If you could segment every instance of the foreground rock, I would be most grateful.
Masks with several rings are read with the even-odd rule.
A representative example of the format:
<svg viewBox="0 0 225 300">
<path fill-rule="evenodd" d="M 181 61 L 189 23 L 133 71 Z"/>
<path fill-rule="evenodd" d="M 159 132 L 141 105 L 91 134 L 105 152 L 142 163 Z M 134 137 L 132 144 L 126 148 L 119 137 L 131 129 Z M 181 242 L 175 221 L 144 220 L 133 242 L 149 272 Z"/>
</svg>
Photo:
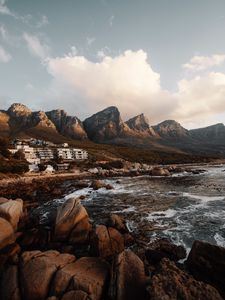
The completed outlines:
<svg viewBox="0 0 225 300">
<path fill-rule="evenodd" d="M 103 225 L 98 225 L 100 226 L 97 226 L 95 231 L 92 237 L 92 247 L 91 252 L 92 250 L 93 255 L 103 257 L 110 257 L 116 254 L 118 254 L 124 250 L 124 239 L 122 235 L 115 229 L 111 227 L 107 228 L 107 227 Z"/>
<path fill-rule="evenodd" d="M 215 288 L 205 283 L 196 280 L 191 276 L 177 268 L 175 264 L 167 259 L 163 259 L 155 273 L 151 279 L 150 284 L 148 288 L 149 295 L 149 299 L 154 300 L 191 300 L 222 300 L 222 298 L 218 292 Z"/>
<path fill-rule="evenodd" d="M 22 255 L 21 267 L 20 272 L 22 286 L 21 288 L 24 299 L 41 300 L 47 298 L 52 280 L 57 270 L 58 270 L 66 265 L 75 261 L 75 257 L 73 255 L 65 254 L 61 254 L 56 251 L 48 251 L 44 252 L 36 251 L 32 251 L 30 252 L 24 252 Z"/>
<path fill-rule="evenodd" d="M 74 273 L 70 284 L 69 289 L 77 290 L 81 290 L 89 295 L 91 299 L 98 300 L 103 299 L 106 292 L 106 284 L 109 279 L 109 272 L 110 268 L 108 263 L 104 260 L 99 258 L 89 257 L 85 257 L 78 260 L 74 265 Z"/>
<path fill-rule="evenodd" d="M 225 248 L 209 244 L 205 242 L 199 241 L 195 241 L 193 245 L 187 261 L 188 266 L 193 275 L 199 280 L 202 280 L 211 284 L 215 286 L 219 291 L 225 299 Z"/>
<path fill-rule="evenodd" d="M 22 217 L 23 211 L 23 201 L 22 199 L 10 200 L 4 198 L 0 198 L 0 217 L 2 217 L 9 221 L 11 224 L 14 230 L 16 230 L 20 219 Z"/>
<path fill-rule="evenodd" d="M 149 263 L 152 264 L 156 264 L 160 262 L 162 258 L 168 258 L 173 261 L 177 261 L 186 257 L 186 251 L 184 247 L 182 246 L 178 246 L 172 243 L 167 239 L 160 239 L 151 244 L 150 245 L 148 249 L 146 251 L 146 257 Z"/>
<path fill-rule="evenodd" d="M 55 240 L 60 241 L 66 241 L 75 244 L 79 244 L 84 243 L 88 241 L 89 235 L 91 228 L 89 221 L 89 217 L 85 208 L 81 204 L 79 199 L 74 198 L 70 198 L 60 207 L 59 207 L 57 211 L 57 215 L 55 223 Z"/>
<path fill-rule="evenodd" d="M 109 299 L 116 300 L 128 300 L 145 299 L 145 287 L 146 279 L 145 274 L 144 265 L 140 258 L 131 251 L 127 250 L 118 255 L 114 260 L 112 268 L 111 280 L 110 284 L 109 295 Z"/>
<path fill-rule="evenodd" d="M 13 228 L 11 224 L 6 220 L 5 219 L 0 217 L 0 250 L 9 244 L 13 243 L 15 241 L 15 237 Z"/>
</svg>

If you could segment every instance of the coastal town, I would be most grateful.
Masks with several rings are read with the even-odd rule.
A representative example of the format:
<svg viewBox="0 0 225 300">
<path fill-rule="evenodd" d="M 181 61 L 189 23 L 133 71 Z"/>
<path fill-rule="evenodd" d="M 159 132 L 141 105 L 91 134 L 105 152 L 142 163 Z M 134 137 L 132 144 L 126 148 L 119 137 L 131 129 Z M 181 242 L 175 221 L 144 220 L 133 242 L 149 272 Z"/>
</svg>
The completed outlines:
<svg viewBox="0 0 225 300">
<path fill-rule="evenodd" d="M 29 172 L 38 172 L 40 169 L 40 165 L 44 164 L 46 167 L 45 171 L 50 172 L 48 173 L 55 171 L 68 170 L 70 166 L 70 163 L 78 161 L 84 161 L 88 159 L 88 153 L 86 150 L 70 147 L 67 143 L 59 144 L 55 144 L 51 142 L 46 141 L 37 139 L 30 138 L 28 139 L 16 139 L 12 141 L 9 150 L 13 155 L 19 151 L 19 152 L 23 154 L 25 159 L 29 164 Z"/>
</svg>

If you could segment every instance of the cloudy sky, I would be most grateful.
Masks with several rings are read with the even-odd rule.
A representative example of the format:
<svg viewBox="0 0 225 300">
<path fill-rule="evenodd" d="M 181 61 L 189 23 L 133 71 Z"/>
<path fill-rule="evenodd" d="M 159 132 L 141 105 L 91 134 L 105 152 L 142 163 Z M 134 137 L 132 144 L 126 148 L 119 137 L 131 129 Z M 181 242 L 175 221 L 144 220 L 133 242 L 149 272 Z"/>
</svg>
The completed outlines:
<svg viewBox="0 0 225 300">
<path fill-rule="evenodd" d="M 6 109 L 12 102 L 21 102 L 36 110 L 47 110 L 55 108 L 63 108 L 69 113 L 83 119 L 99 110 L 112 105 L 118 106 L 124 119 L 145 112 L 152 125 L 166 119 L 175 119 L 188 128 L 199 127 L 225 121 L 225 0 L 80 0 L 0 0 L 0 109 Z"/>
</svg>

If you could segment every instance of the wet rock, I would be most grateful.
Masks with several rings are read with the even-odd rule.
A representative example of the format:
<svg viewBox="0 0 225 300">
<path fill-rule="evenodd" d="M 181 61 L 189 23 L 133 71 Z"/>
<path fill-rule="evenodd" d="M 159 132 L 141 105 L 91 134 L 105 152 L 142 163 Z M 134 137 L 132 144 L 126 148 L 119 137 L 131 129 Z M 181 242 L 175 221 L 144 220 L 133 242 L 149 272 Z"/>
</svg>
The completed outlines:
<svg viewBox="0 0 225 300">
<path fill-rule="evenodd" d="M 101 188 L 107 188 L 105 189 L 109 190 L 113 189 L 113 186 L 109 184 L 107 184 L 100 180 L 93 180 L 91 186 L 94 190 L 97 190 Z"/>
<path fill-rule="evenodd" d="M 0 203 L 0 217 L 2 217 L 6 219 L 6 220 L 10 222 L 14 230 L 16 231 L 19 220 L 22 216 L 23 212 L 23 199 L 9 200 L 6 199 L 6 201 Z"/>
<path fill-rule="evenodd" d="M 96 300 L 103 299 L 106 291 L 106 285 L 109 278 L 109 274 L 110 268 L 108 263 L 104 260 L 100 258 L 92 257 L 83 257 L 76 261 L 74 265 L 74 275 L 69 286 L 69 290 L 81 290 L 89 295 L 90 298 Z"/>
<path fill-rule="evenodd" d="M 24 252 L 21 258 L 20 281 L 22 285 L 21 290 L 22 288 L 23 299 L 30 300 L 43 300 L 47 298 L 52 280 L 57 270 L 74 261 L 75 257 L 73 255 L 65 254 L 60 254 L 59 252 L 50 250 L 45 252 L 37 251 Z"/>
<path fill-rule="evenodd" d="M 22 299 L 21 296 L 20 292 L 18 279 L 19 277 L 18 273 L 18 269 L 17 265 L 8 265 L 4 271 L 1 279 L 0 292 L 0 299 L 9 300 L 18 300 Z"/>
<path fill-rule="evenodd" d="M 107 223 L 107 225 L 116 229 L 120 232 L 123 233 L 127 233 L 128 231 L 127 227 L 126 226 L 126 222 L 124 218 L 123 217 L 116 214 L 111 214 Z"/>
<path fill-rule="evenodd" d="M 112 269 L 111 275 L 111 279 L 109 291 L 109 299 L 118 300 L 128 300 L 145 299 L 145 287 L 146 279 L 145 274 L 144 265 L 140 258 L 131 251 L 127 250 L 121 253 L 114 259 Z"/>
<path fill-rule="evenodd" d="M 167 169 L 162 168 L 158 167 L 156 167 L 151 170 L 151 175 L 154 176 L 169 176 L 170 174 L 169 170 Z"/>
<path fill-rule="evenodd" d="M 105 183 L 99 180 L 93 180 L 91 186 L 94 190 L 98 190 L 99 189 L 105 187 Z"/>
<path fill-rule="evenodd" d="M 92 300 L 87 293 L 86 293 L 82 291 L 78 290 L 79 291 L 70 291 L 65 294 L 64 295 L 61 300 Z"/>
<path fill-rule="evenodd" d="M 55 240 L 62 241 L 68 241 L 74 244 L 78 243 L 83 243 L 87 242 L 91 228 L 91 226 L 89 222 L 89 218 L 86 210 L 81 204 L 79 199 L 73 198 L 69 198 L 63 205 L 57 209 L 57 215 L 55 223 Z"/>
<path fill-rule="evenodd" d="M 173 261 L 177 261 L 186 257 L 186 251 L 184 247 L 182 246 L 177 246 L 167 239 L 160 239 L 151 244 L 150 245 L 146 251 L 146 257 L 149 263 L 151 264 L 155 264 L 159 263 L 162 258 L 168 258 Z"/>
<path fill-rule="evenodd" d="M 94 255 L 102 257 L 109 257 L 119 253 L 123 251 L 124 249 L 124 240 L 122 235 L 115 229 L 111 227 L 107 228 L 107 227 L 103 225 L 98 225 L 100 226 L 97 226 L 92 238 L 91 251 Z"/>
<path fill-rule="evenodd" d="M 225 248 L 209 244 L 209 243 L 201 241 L 194 241 L 192 248 L 188 257 L 187 262 L 188 267 L 193 275 L 198 279 L 206 282 L 216 287 L 220 292 L 223 297 L 225 297 Z"/>
<path fill-rule="evenodd" d="M 156 300 L 197 300 L 222 300 L 221 296 L 215 288 L 205 283 L 196 280 L 190 275 L 182 271 L 176 267 L 175 263 L 168 260 L 164 258 L 160 263 L 159 267 L 155 272 L 150 281 L 150 285 L 148 288 L 149 295 L 149 299 Z"/>
<path fill-rule="evenodd" d="M 13 228 L 11 224 L 6 220 L 5 219 L 0 217 L 0 249 L 1 249 L 8 245 L 13 243 L 15 241 L 15 237 Z"/>
</svg>

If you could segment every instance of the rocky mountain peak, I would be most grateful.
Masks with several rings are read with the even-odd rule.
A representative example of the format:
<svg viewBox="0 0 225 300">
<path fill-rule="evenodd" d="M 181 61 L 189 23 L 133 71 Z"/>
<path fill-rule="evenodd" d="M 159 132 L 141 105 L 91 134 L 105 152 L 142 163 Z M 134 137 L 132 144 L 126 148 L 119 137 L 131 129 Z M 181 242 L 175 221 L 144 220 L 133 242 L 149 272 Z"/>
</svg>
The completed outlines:
<svg viewBox="0 0 225 300">
<path fill-rule="evenodd" d="M 125 130 L 126 130 L 127 125 L 123 123 L 118 108 L 114 106 L 111 106 L 95 114 L 88 118 L 83 122 L 84 126 L 89 138 L 94 140 L 98 142 L 102 141 L 109 140 L 116 138 Z"/>
<path fill-rule="evenodd" d="M 150 128 L 148 119 L 147 118 L 143 113 L 141 114 L 136 116 L 128 120 L 126 123 L 129 127 L 131 129 L 143 131 L 148 130 Z"/>
<path fill-rule="evenodd" d="M 180 138 L 189 136 L 189 134 L 188 130 L 181 126 L 180 123 L 179 123 L 174 120 L 166 120 L 162 122 L 155 126 L 153 126 L 153 128 L 158 135 L 162 137 L 169 138 Z"/>
<path fill-rule="evenodd" d="M 20 103 L 16 103 L 12 104 L 9 108 L 8 111 L 7 111 L 10 116 L 27 116 L 33 113 L 32 112 L 27 106 L 26 106 Z"/>
<path fill-rule="evenodd" d="M 77 139 L 86 139 L 87 135 L 83 127 L 83 125 L 81 121 L 75 116 L 69 116 L 64 110 L 56 109 L 58 110 L 53 110 L 46 113 L 49 119 L 53 122 L 57 129 L 60 133 L 69 137 Z"/>
</svg>

